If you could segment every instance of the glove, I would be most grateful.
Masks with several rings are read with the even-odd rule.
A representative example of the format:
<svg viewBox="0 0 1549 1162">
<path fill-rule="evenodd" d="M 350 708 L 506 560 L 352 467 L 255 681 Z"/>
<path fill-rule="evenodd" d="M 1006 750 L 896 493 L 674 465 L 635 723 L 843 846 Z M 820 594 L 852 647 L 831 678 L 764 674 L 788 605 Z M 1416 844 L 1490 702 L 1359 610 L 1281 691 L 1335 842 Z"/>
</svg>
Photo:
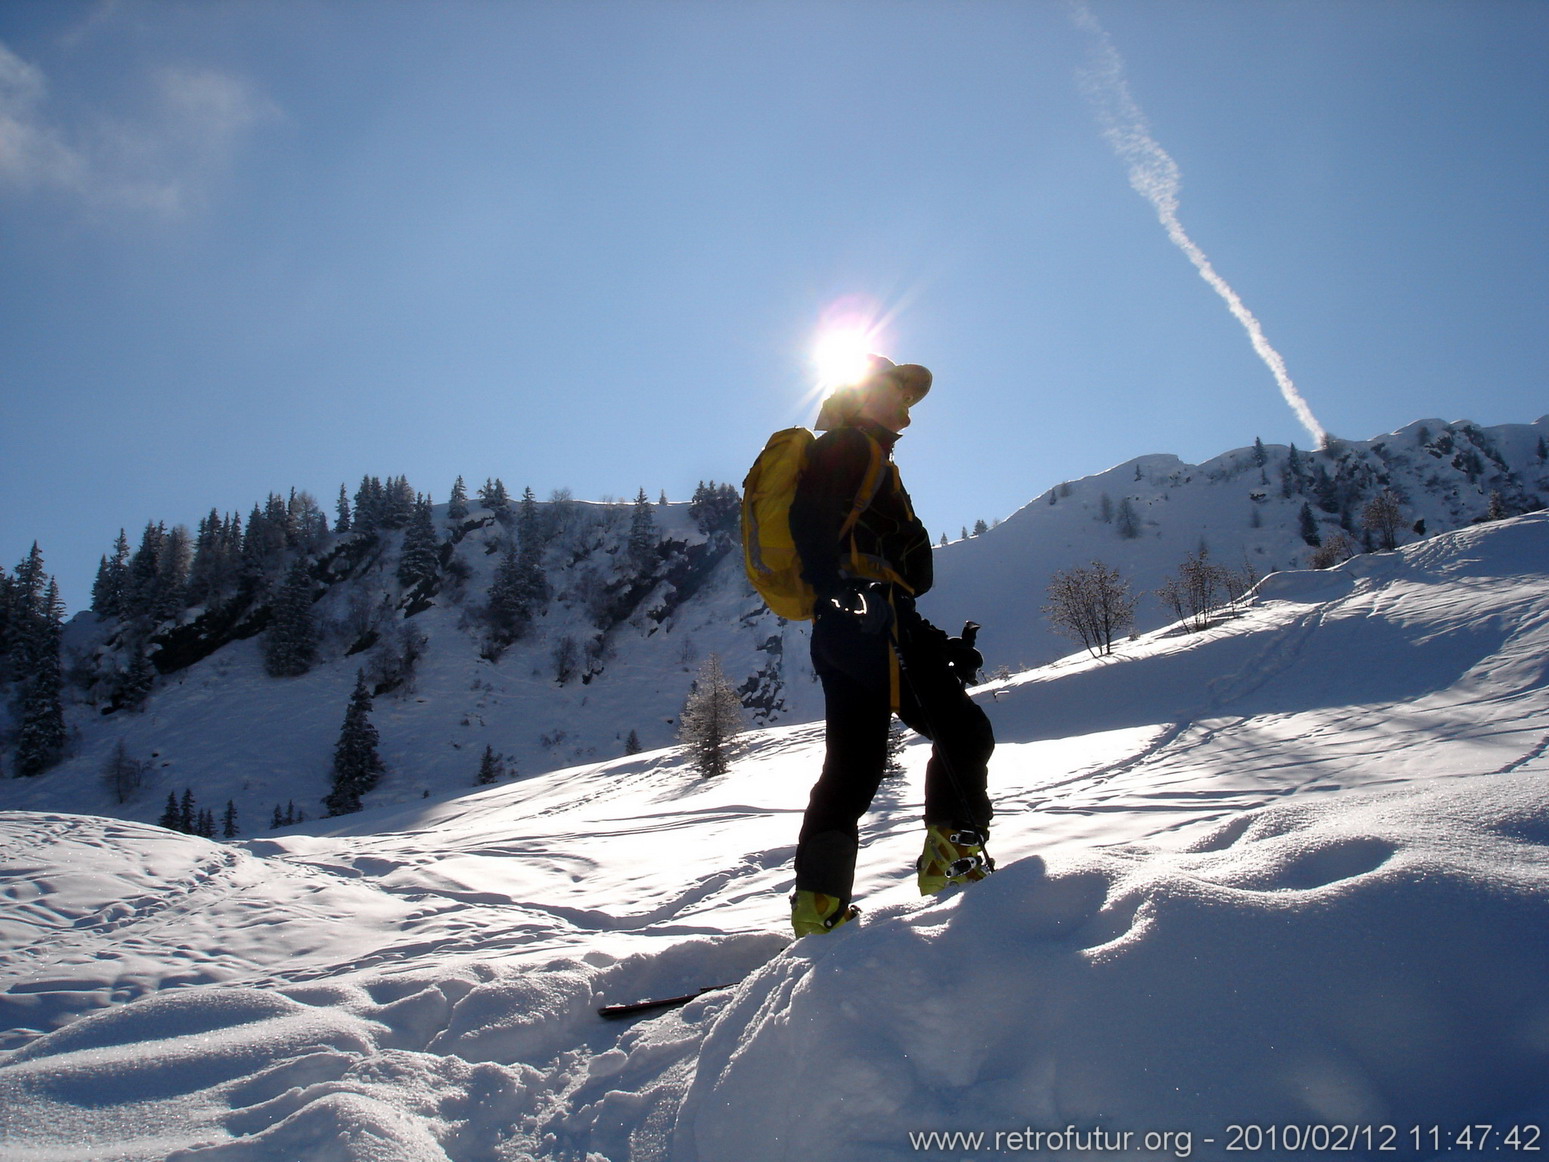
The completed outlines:
<svg viewBox="0 0 1549 1162">
<path fill-rule="evenodd" d="M 850 581 L 825 600 L 828 611 L 845 615 L 862 634 L 873 635 L 884 632 L 892 622 L 892 612 L 884 586 L 881 582 Z"/>
<path fill-rule="evenodd" d="M 984 659 L 974 644 L 979 626 L 969 621 L 964 627 L 963 636 L 947 638 L 945 645 L 945 653 L 948 666 L 965 686 L 971 686 L 978 682 Z"/>
</svg>

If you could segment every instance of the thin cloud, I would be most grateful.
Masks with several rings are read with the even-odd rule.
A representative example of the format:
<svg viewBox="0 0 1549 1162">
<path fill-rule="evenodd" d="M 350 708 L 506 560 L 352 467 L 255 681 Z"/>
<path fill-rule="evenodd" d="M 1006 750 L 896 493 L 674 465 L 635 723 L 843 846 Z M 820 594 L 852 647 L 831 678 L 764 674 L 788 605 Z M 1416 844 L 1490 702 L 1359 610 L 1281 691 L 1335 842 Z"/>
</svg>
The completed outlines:
<svg viewBox="0 0 1549 1162">
<path fill-rule="evenodd" d="M 1224 301 L 1247 333 L 1253 348 L 1271 372 L 1287 404 L 1319 447 L 1327 441 L 1327 433 L 1290 377 L 1284 359 L 1268 341 L 1260 323 L 1185 230 L 1178 216 L 1181 174 L 1176 162 L 1152 136 L 1147 119 L 1130 92 L 1122 59 L 1107 33 L 1084 3 L 1072 5 L 1073 21 L 1094 38 L 1093 65 L 1082 73 L 1083 90 L 1096 111 L 1105 139 L 1127 168 L 1131 186 L 1151 203 L 1170 240 L 1186 255 L 1201 276 Z"/>
<path fill-rule="evenodd" d="M 159 71 L 156 81 L 161 103 L 172 119 L 171 126 L 189 136 L 200 150 L 206 152 L 227 148 L 247 129 L 274 116 L 277 111 L 267 100 L 256 96 L 245 82 L 212 69 L 179 68 L 168 67 Z"/>
<path fill-rule="evenodd" d="M 87 164 L 79 152 L 72 149 L 42 121 L 40 111 L 46 95 L 46 83 L 41 70 L 20 58 L 0 42 L 0 180 L 11 186 L 23 189 L 49 189 L 79 193 L 86 184 Z"/>
<path fill-rule="evenodd" d="M 174 215 L 199 203 L 212 180 L 225 170 L 242 139 L 255 126 L 278 117 L 278 108 L 241 79 L 213 69 L 172 66 L 160 68 L 147 78 L 149 100 L 133 117 L 98 109 L 87 112 L 76 125 L 67 125 L 50 115 L 48 81 L 42 70 L 0 43 L 0 187 L 22 193 L 67 194 L 93 209 L 115 208 Z"/>
</svg>

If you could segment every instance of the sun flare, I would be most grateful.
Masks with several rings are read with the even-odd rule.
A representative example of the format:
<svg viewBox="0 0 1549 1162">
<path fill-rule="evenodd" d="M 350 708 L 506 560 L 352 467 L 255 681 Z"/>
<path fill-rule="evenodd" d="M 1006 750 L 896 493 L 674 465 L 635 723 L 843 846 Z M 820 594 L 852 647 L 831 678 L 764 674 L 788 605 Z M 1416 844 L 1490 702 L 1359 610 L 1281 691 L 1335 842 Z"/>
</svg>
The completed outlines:
<svg viewBox="0 0 1549 1162">
<path fill-rule="evenodd" d="M 814 345 L 813 354 L 820 386 L 827 388 L 857 381 L 868 369 L 867 355 L 873 349 L 874 337 L 869 331 L 856 327 L 835 327 L 822 332 Z"/>
</svg>

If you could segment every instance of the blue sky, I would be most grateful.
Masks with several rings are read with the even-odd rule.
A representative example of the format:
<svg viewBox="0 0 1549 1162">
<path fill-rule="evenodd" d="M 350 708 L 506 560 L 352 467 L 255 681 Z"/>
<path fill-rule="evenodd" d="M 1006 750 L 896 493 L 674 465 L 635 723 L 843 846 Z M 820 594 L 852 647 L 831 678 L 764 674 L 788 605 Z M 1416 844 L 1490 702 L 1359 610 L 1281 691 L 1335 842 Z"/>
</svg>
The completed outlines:
<svg viewBox="0 0 1549 1162">
<path fill-rule="evenodd" d="M 212 508 L 244 514 L 270 491 L 310 490 L 330 512 L 340 484 L 399 474 L 443 502 L 455 476 L 589 498 L 690 495 L 698 480 L 738 481 L 770 430 L 810 419 L 811 350 L 822 321 L 849 307 L 882 321 L 877 347 L 938 376 L 897 456 L 932 536 L 1007 515 L 1052 485 L 1154 451 L 1199 460 L 1241 444 L 1310 442 L 1242 328 L 1169 238 L 1108 144 L 1079 79 L 1098 43 L 1063 1 L 345 3 L 4 0 L 0 19 L 0 563 L 13 566 L 37 538 L 73 609 L 85 604 L 98 557 L 150 520 L 193 525 Z M 1549 410 L 1549 5 L 1523 0 L 1096 2 L 1090 8 L 1122 58 L 1127 89 L 1181 175 L 1180 222 L 1261 323 L 1322 426 L 1362 439 L 1425 417 L 1527 423 Z"/>
</svg>

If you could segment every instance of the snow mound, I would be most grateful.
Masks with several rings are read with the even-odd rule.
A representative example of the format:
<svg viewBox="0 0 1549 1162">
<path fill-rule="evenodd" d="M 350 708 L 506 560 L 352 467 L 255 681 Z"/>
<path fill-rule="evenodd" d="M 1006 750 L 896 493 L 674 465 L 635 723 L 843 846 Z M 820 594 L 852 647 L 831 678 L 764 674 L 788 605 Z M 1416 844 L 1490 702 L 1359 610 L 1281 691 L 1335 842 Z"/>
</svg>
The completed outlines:
<svg viewBox="0 0 1549 1162">
<path fill-rule="evenodd" d="M 1237 1124 L 1398 1127 L 1397 1158 L 1424 1154 L 1409 1127 L 1528 1120 L 1549 1066 L 1549 775 L 1474 777 L 1437 787 L 1280 804 L 1238 817 L 1182 853 L 1105 851 L 1054 866 L 1024 858 L 972 889 L 931 904 L 893 906 L 828 939 L 803 941 L 749 979 L 712 1025 L 678 1123 L 674 1162 L 760 1162 L 765 1159 L 900 1159 L 915 1156 L 926 1132 L 984 1134 L 978 1149 L 924 1151 L 926 1157 L 996 1157 L 994 1134 L 1069 1127 L 1131 1135 L 1114 1157 L 1189 1156 L 1222 1157 Z"/>
<path fill-rule="evenodd" d="M 543 1157 L 628 1158 L 631 1145 L 665 1135 L 682 1095 L 712 999 L 637 1027 L 600 1021 L 595 1011 L 600 998 L 625 989 L 677 992 L 706 972 L 734 982 L 786 946 L 786 938 L 768 935 L 685 940 L 659 955 L 507 964 L 495 962 L 270 988 L 218 986 L 175 989 L 78 1019 L 11 1052 L 0 1069 L 0 1098 L 5 1162 L 92 1162 L 172 1160 L 179 1162 L 446 1162 Z M 569 1148 L 574 1141 L 601 1144 L 609 1153 Z"/>
</svg>

